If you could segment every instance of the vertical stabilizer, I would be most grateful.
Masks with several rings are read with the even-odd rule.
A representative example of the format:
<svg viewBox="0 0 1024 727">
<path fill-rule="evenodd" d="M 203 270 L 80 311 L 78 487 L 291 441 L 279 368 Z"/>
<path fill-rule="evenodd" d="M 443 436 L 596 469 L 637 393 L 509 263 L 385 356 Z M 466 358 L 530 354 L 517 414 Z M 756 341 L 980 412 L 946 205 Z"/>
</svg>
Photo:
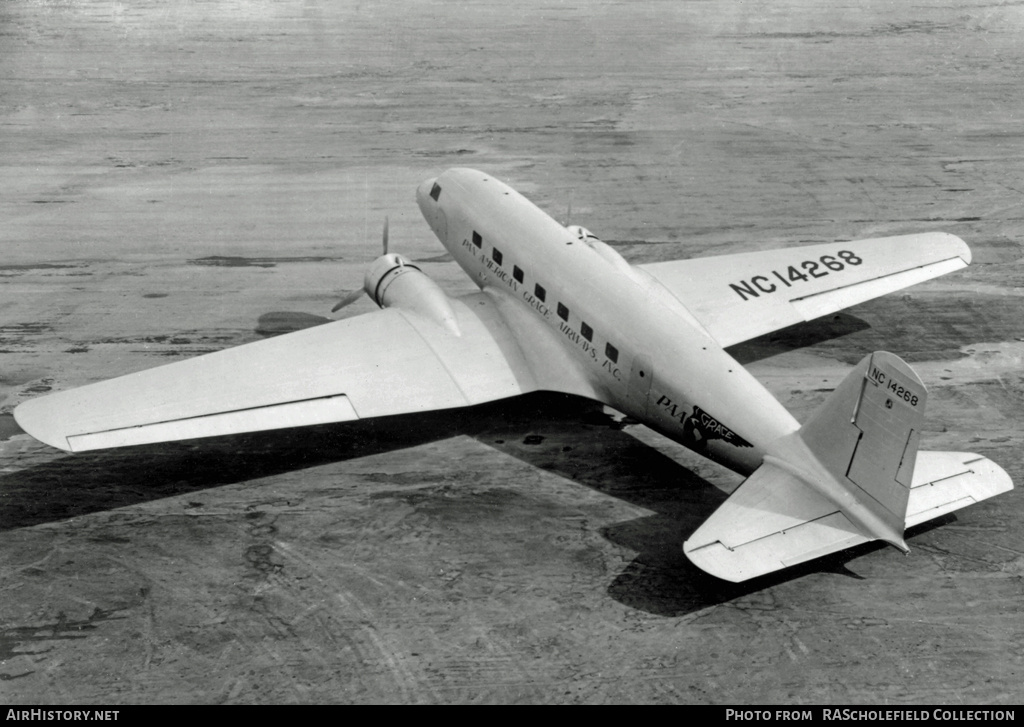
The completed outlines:
<svg viewBox="0 0 1024 727">
<path fill-rule="evenodd" d="M 861 361 L 823 405 L 801 429 L 797 435 L 834 478 L 854 489 L 853 495 L 895 532 L 903 531 L 926 400 L 926 388 L 917 375 L 901 358 L 886 352 L 875 352 Z"/>
</svg>

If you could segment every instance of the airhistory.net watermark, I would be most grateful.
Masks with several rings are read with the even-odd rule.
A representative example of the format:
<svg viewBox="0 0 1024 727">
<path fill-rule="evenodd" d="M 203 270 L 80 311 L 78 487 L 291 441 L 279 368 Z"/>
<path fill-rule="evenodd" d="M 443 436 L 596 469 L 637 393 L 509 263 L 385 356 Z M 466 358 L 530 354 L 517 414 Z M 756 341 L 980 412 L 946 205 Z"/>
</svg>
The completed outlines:
<svg viewBox="0 0 1024 727">
<path fill-rule="evenodd" d="M 55 710 L 33 709 L 7 709 L 5 719 L 9 721 L 17 720 L 22 721 L 116 721 L 120 710 Z"/>
</svg>

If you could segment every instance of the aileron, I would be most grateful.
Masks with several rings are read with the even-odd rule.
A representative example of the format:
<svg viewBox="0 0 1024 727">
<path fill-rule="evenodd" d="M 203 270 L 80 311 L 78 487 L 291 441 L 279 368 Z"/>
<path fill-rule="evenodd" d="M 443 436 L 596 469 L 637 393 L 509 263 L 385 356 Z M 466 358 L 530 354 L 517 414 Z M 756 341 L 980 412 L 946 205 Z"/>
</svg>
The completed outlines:
<svg viewBox="0 0 1024 727">
<path fill-rule="evenodd" d="M 229 434 L 244 431 L 249 432 L 291 427 L 297 427 L 354 420 L 359 418 L 345 395 L 327 397 L 160 422 L 91 433 L 67 436 L 68 449 L 74 452 Z"/>
</svg>

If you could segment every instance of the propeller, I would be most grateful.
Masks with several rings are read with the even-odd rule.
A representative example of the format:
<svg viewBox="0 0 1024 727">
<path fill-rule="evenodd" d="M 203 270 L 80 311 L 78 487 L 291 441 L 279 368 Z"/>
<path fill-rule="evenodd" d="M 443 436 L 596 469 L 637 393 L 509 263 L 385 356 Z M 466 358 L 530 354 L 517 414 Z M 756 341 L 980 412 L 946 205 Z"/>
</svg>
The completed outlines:
<svg viewBox="0 0 1024 727">
<path fill-rule="evenodd" d="M 336 312 L 341 309 L 355 302 L 361 298 L 364 292 L 361 288 L 351 291 L 344 296 L 331 310 L 332 313 Z"/>
<path fill-rule="evenodd" d="M 361 287 L 347 293 L 331 310 L 332 313 L 336 312 L 349 305 L 359 300 L 362 296 L 364 292 Z M 389 220 L 386 215 L 383 230 L 383 255 L 388 255 L 389 237 Z"/>
</svg>

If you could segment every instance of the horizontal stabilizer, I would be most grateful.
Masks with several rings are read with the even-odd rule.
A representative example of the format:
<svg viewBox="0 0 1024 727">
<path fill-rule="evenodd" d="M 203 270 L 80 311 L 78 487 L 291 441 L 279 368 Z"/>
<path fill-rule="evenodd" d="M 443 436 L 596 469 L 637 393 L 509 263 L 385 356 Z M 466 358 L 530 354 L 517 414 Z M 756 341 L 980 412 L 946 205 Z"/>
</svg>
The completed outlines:
<svg viewBox="0 0 1024 727">
<path fill-rule="evenodd" d="M 773 464 L 765 464 L 747 479 L 739 488 L 684 544 L 684 551 L 692 562 L 706 572 L 728 581 L 740 582 L 869 541 L 833 503 L 788 471 Z"/>
<path fill-rule="evenodd" d="M 975 454 L 955 452 L 919 452 L 906 515 L 906 527 L 911 527 L 984 500 L 1012 489 L 1013 485 L 1009 476 L 1001 467 L 990 460 Z"/>
</svg>

